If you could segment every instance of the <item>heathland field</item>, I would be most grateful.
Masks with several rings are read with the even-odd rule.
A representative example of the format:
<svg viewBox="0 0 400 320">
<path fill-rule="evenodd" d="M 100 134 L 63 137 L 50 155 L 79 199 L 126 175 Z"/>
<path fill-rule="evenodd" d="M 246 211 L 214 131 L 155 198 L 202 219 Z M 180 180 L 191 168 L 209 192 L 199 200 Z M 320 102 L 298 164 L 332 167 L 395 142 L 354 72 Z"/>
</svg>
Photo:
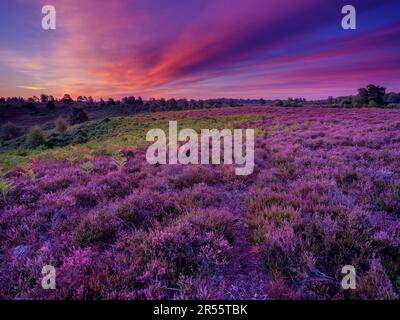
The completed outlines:
<svg viewBox="0 0 400 320">
<path fill-rule="evenodd" d="M 298 298 L 321 299 L 394 299 L 400 296 L 400 110 L 381 109 L 289 108 L 256 106 L 140 114 L 99 119 L 68 127 L 64 133 L 51 128 L 45 130 L 45 144 L 27 150 L 24 136 L 2 142 L 0 149 L 1 180 L 0 187 L 0 298 L 105 299 L 113 298 L 142 299 L 294 299 Z M 255 170 L 251 176 L 236 176 L 233 165 L 149 165 L 145 159 L 147 131 L 156 127 L 167 130 L 169 120 L 176 120 L 180 129 L 255 128 Z M 41 286 L 43 265 L 53 265 L 57 271 L 57 290 L 43 290 Z M 342 290 L 342 266 L 353 265 L 357 272 L 356 290 Z"/>
</svg>

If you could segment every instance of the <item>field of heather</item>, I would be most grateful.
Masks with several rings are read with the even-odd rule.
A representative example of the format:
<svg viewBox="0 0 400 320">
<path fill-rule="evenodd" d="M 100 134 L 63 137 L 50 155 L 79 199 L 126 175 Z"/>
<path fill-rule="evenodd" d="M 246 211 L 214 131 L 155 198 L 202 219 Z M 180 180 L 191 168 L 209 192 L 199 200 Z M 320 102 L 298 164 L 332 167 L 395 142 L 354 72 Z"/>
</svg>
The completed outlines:
<svg viewBox="0 0 400 320">
<path fill-rule="evenodd" d="M 53 147 L 26 150 L 17 142 L 0 151 L 0 164 L 2 172 L 0 207 L 0 298 L 17 299 L 236 299 L 398 299 L 400 294 L 400 110 L 375 109 L 277 108 L 262 106 L 143 114 L 94 121 L 71 127 L 64 133 L 46 132 Z M 167 128 L 169 120 L 177 120 L 180 128 L 256 128 L 255 169 L 251 176 L 235 176 L 233 166 L 175 165 L 150 166 L 145 159 L 145 133 L 152 128 Z M 57 290 L 43 290 L 40 284 L 43 265 L 54 265 L 57 271 Z M 357 289 L 346 291 L 341 288 L 341 270 L 344 265 L 353 265 L 357 271 Z"/>
</svg>

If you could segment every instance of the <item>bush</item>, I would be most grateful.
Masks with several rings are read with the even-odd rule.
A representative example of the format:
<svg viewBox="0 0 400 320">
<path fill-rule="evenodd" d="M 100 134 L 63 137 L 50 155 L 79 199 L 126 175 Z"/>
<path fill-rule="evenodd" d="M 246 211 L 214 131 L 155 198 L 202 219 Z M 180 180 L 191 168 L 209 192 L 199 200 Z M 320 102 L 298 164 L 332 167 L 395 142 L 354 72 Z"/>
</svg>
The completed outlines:
<svg viewBox="0 0 400 320">
<path fill-rule="evenodd" d="M 47 139 L 45 133 L 37 126 L 35 126 L 31 128 L 30 129 L 27 136 L 26 142 L 27 146 L 31 148 L 35 148 L 41 145 L 46 145 Z"/>
<path fill-rule="evenodd" d="M 77 107 L 73 107 L 72 110 L 69 121 L 71 125 L 79 124 L 84 122 L 88 121 L 88 116 L 86 112 L 81 108 Z"/>
<path fill-rule="evenodd" d="M 68 127 L 66 122 L 62 116 L 59 116 L 56 121 L 55 123 L 56 129 L 59 132 L 65 132 L 67 130 L 67 126 Z"/>
<path fill-rule="evenodd" d="M 345 98 L 340 101 L 340 105 L 341 107 L 350 108 L 352 107 L 352 103 L 353 103 L 352 99 L 348 97 Z"/>
<path fill-rule="evenodd" d="M 76 208 L 90 208 L 95 207 L 98 203 L 98 199 L 95 193 L 94 193 L 87 189 L 83 188 L 80 188 L 74 192 L 75 204 Z"/>
<path fill-rule="evenodd" d="M 7 140 L 10 139 L 16 138 L 22 135 L 23 133 L 22 129 L 14 124 L 10 122 L 9 122 L 2 126 L 1 130 L 1 134 L 2 138 L 7 139 Z"/>
<path fill-rule="evenodd" d="M 368 107 L 373 108 L 378 108 L 380 105 L 376 102 L 374 100 L 370 100 L 372 101 L 369 101 Z"/>
<path fill-rule="evenodd" d="M 127 223 L 137 228 L 148 228 L 153 226 L 156 221 L 161 222 L 169 218 L 178 216 L 181 211 L 179 204 L 168 196 L 156 193 L 147 192 L 134 192 L 128 197 L 117 207 L 116 214 L 118 217 Z"/>
<path fill-rule="evenodd" d="M 389 103 L 386 107 L 390 109 L 400 109 L 400 103 Z"/>
<path fill-rule="evenodd" d="M 111 243 L 115 238 L 117 231 L 118 227 L 116 223 L 110 215 L 105 212 L 101 212 L 96 214 L 92 214 L 83 218 L 82 219 L 76 230 L 76 237 L 75 237 L 77 244 L 83 247 L 99 242 L 106 243 Z"/>
</svg>

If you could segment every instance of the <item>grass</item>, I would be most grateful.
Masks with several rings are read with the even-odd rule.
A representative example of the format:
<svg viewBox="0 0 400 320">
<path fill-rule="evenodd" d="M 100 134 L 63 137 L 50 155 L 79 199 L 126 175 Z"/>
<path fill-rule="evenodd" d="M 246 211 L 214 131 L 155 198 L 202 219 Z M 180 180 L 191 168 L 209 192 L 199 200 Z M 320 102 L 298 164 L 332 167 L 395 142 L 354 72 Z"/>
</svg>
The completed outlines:
<svg viewBox="0 0 400 320">
<path fill-rule="evenodd" d="M 86 123 L 69 127 L 65 133 L 58 133 L 54 130 L 50 130 L 46 133 L 50 136 L 68 145 L 59 147 L 47 148 L 43 146 L 33 149 L 29 149 L 24 146 L 16 146 L 12 149 L 1 151 L 0 156 L 0 173 L 4 174 L 8 171 L 16 167 L 26 168 L 31 160 L 36 159 L 67 159 L 71 161 L 82 159 L 88 160 L 97 155 L 107 155 L 118 158 L 120 150 L 124 148 L 129 147 L 140 149 L 144 149 L 148 143 L 145 141 L 146 133 L 150 130 L 156 128 L 162 129 L 168 132 L 169 120 L 178 120 L 178 130 L 185 128 L 192 128 L 198 132 L 202 129 L 223 128 L 237 128 L 244 123 L 252 121 L 258 121 L 263 120 L 261 116 L 253 114 L 247 115 L 223 115 L 211 118 L 207 116 L 197 117 L 194 113 L 192 117 L 174 112 L 166 112 L 162 113 L 150 113 L 125 117 L 120 117 L 110 118 L 108 122 L 103 120 L 90 121 Z M 83 132 L 87 135 L 87 141 L 83 143 L 74 143 L 73 138 Z M 263 134 L 263 129 L 256 129 L 256 134 Z M 168 113 L 175 113 L 173 118 L 169 117 Z"/>
</svg>

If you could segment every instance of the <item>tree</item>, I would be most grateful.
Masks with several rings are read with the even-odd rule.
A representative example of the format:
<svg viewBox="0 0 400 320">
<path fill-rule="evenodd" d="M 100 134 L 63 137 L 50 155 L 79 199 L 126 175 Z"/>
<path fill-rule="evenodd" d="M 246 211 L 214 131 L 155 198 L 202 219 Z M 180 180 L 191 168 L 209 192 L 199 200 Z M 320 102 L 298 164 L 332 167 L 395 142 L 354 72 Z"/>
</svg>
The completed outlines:
<svg viewBox="0 0 400 320">
<path fill-rule="evenodd" d="M 358 93 L 353 99 L 353 106 L 359 107 L 368 105 L 369 103 L 369 93 L 367 89 L 365 88 L 360 88 L 359 90 L 358 88 Z"/>
<path fill-rule="evenodd" d="M 55 108 L 55 104 L 54 100 L 48 100 L 46 104 L 46 107 L 50 110 L 54 110 Z"/>
<path fill-rule="evenodd" d="M 122 102 L 125 104 L 130 105 L 134 105 L 136 102 L 136 100 L 134 96 L 128 96 L 130 97 L 126 97 L 122 98 Z"/>
<path fill-rule="evenodd" d="M 384 105 L 384 97 L 386 93 L 386 88 L 380 86 L 376 86 L 371 84 L 367 86 L 367 87 L 369 98 L 369 102 L 373 101 L 380 106 Z"/>
<path fill-rule="evenodd" d="M 358 107 L 365 106 L 376 107 L 383 106 L 385 103 L 385 99 L 386 89 L 383 87 L 370 84 L 366 88 L 362 88 L 358 89 L 358 94 L 353 99 L 353 105 Z"/>
<path fill-rule="evenodd" d="M 69 104 L 73 103 L 73 100 L 69 94 L 64 94 L 63 98 L 60 100 L 64 103 Z"/>
<path fill-rule="evenodd" d="M 387 94 L 386 94 L 384 98 L 384 102 L 387 104 L 395 104 L 400 103 L 400 93 L 396 93 L 392 92 Z"/>
<path fill-rule="evenodd" d="M 229 99 L 228 104 L 230 107 L 235 107 L 236 105 L 236 101 L 233 99 Z"/>
<path fill-rule="evenodd" d="M 45 94 L 41 94 L 40 99 L 42 103 L 46 103 L 47 102 L 49 97 L 47 97 L 49 96 Z"/>
<path fill-rule="evenodd" d="M 340 104 L 342 107 L 349 108 L 352 106 L 352 101 L 351 97 L 347 97 L 343 98 L 340 102 Z"/>
<path fill-rule="evenodd" d="M 177 101 L 173 98 L 172 98 L 168 100 L 167 104 L 170 109 L 176 109 L 177 107 Z"/>
</svg>

